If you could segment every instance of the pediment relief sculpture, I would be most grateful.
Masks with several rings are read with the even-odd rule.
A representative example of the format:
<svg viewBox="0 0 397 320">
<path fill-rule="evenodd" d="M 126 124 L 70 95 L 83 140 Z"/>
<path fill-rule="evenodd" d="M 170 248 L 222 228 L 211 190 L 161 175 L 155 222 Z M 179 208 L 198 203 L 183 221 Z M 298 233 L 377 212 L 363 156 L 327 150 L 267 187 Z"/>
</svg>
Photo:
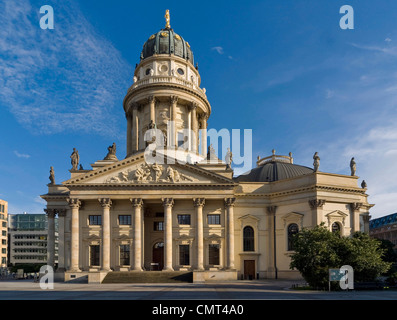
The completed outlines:
<svg viewBox="0 0 397 320">
<path fill-rule="evenodd" d="M 172 183 L 183 182 L 191 182 L 198 181 L 197 179 L 187 175 L 172 167 L 173 166 L 160 165 L 156 163 L 151 165 L 146 163 L 140 165 L 136 170 L 128 169 L 124 171 L 120 172 L 115 176 L 110 177 L 105 180 L 105 183 L 132 183 L 155 183 L 162 182 L 160 183 L 168 182 Z"/>
</svg>

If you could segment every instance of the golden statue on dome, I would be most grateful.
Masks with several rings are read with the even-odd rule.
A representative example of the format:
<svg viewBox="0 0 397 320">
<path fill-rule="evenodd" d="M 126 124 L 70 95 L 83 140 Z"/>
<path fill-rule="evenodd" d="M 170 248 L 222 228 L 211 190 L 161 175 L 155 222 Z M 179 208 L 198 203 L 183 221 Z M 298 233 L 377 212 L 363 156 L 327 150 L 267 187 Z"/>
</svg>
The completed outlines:
<svg viewBox="0 0 397 320">
<path fill-rule="evenodd" d="M 169 11 L 167 8 L 166 12 L 165 16 L 164 16 L 166 20 L 166 24 L 165 27 L 166 29 L 170 29 L 171 28 L 170 25 L 170 16 Z"/>
</svg>

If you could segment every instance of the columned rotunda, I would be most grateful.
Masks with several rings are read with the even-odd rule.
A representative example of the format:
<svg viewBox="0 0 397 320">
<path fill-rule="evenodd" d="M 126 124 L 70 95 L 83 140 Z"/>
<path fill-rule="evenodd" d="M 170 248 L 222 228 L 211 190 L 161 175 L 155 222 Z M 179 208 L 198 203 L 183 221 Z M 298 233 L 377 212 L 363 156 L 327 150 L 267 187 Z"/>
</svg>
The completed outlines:
<svg viewBox="0 0 397 320">
<path fill-rule="evenodd" d="M 57 185 L 52 178 L 46 194 L 40 197 L 46 200 L 49 228 L 49 241 L 55 241 L 54 218 L 58 214 L 58 255 L 57 276 L 67 281 L 88 276 L 88 282 L 101 282 L 107 275 L 125 272 L 144 274 L 156 272 L 193 272 L 193 281 L 215 281 L 264 278 L 300 278 L 300 273 L 289 268 L 290 256 L 293 251 L 292 235 L 305 227 L 310 228 L 322 222 L 331 230 L 347 235 L 359 230 L 368 232 L 369 210 L 372 206 L 368 203 L 365 185 L 360 186 L 354 170 L 350 176 L 321 172 L 317 163 L 311 168 L 295 164 L 292 157 L 273 154 L 258 160 L 255 169 L 236 177 L 230 164 L 218 159 L 207 143 L 207 121 L 211 114 L 211 106 L 201 85 L 201 78 L 189 43 L 171 28 L 167 11 L 165 28 L 151 35 L 145 43 L 133 76 L 134 80 L 124 99 L 123 107 L 127 123 L 127 154 L 119 160 L 114 143 L 104 158 L 93 162 L 89 170 L 79 168 L 78 150 L 73 150 L 71 178 Z M 50 245 L 48 263 L 54 266 L 55 246 Z M 148 149 L 152 158 L 166 161 L 147 161 Z"/>
</svg>

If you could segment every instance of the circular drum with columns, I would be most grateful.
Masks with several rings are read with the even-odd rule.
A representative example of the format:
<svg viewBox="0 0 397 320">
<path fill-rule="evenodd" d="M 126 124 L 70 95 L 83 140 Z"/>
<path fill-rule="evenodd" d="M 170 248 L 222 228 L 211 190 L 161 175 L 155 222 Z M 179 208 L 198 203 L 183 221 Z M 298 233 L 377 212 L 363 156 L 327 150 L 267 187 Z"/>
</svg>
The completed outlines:
<svg viewBox="0 0 397 320">
<path fill-rule="evenodd" d="M 199 129 L 207 129 L 207 120 L 211 112 L 211 106 L 207 99 L 204 89 L 200 88 L 201 80 L 197 65 L 194 66 L 193 54 L 188 42 L 167 25 L 165 28 L 151 35 L 148 40 L 144 43 L 140 62 L 136 67 L 134 74 L 134 82 L 128 91 L 123 104 L 127 120 L 127 157 L 145 149 L 148 143 L 144 140 L 145 132 L 151 128 L 156 128 L 162 131 L 166 147 L 175 149 L 183 145 L 183 149 L 191 154 L 192 162 L 203 159 L 207 152 L 206 139 L 202 139 L 203 143 L 199 147 Z"/>
</svg>

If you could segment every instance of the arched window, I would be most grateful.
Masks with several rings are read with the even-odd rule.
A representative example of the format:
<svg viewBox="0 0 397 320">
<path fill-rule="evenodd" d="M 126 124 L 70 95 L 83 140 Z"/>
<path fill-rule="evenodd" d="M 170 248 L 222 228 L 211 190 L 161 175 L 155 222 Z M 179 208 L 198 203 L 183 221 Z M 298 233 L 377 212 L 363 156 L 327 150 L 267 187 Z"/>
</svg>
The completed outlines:
<svg viewBox="0 0 397 320">
<path fill-rule="evenodd" d="M 299 232 L 299 229 L 297 224 L 293 223 L 288 226 L 288 251 L 294 250 L 293 237 L 295 234 Z"/>
<path fill-rule="evenodd" d="M 246 226 L 243 230 L 243 250 L 246 251 L 254 251 L 254 231 L 252 227 L 248 226 Z"/>
<path fill-rule="evenodd" d="M 335 221 L 332 225 L 332 232 L 334 233 L 338 232 L 339 234 L 341 230 L 340 225 L 340 224 L 336 222 Z"/>
</svg>

